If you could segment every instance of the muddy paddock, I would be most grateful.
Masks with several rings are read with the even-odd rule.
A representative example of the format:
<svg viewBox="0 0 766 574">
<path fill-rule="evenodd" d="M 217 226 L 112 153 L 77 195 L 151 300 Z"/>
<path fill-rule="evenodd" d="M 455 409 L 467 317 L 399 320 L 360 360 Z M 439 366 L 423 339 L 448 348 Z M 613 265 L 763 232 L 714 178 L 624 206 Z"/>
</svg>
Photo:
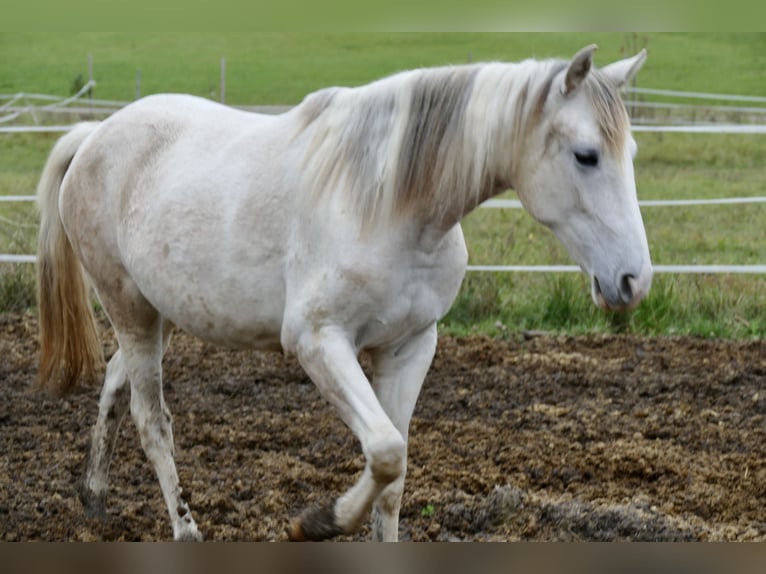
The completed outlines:
<svg viewBox="0 0 766 574">
<path fill-rule="evenodd" d="M 412 421 L 408 471 L 399 533 L 403 540 L 558 540 L 765 540 L 766 532 L 766 343 L 674 338 L 638 338 L 629 336 L 537 337 L 515 340 L 442 337 Z M 182 484 L 203 535 L 209 540 L 284 540 L 286 523 L 306 506 L 328 502 L 352 484 L 364 466 L 359 446 L 294 361 L 275 353 L 226 352 L 177 332 L 164 362 L 166 401 L 174 416 L 176 459 Z M 76 493 L 97 408 L 98 387 L 88 387 L 60 400 L 31 389 L 36 370 L 36 321 L 31 315 L 0 315 L 0 540 L 166 540 L 173 537 L 157 481 L 142 452 L 131 419 L 124 422 L 111 468 L 107 523 L 85 519 Z M 104 337 L 107 356 L 115 350 L 107 332 Z M 369 539 L 367 525 L 356 536 L 341 539 Z"/>
</svg>

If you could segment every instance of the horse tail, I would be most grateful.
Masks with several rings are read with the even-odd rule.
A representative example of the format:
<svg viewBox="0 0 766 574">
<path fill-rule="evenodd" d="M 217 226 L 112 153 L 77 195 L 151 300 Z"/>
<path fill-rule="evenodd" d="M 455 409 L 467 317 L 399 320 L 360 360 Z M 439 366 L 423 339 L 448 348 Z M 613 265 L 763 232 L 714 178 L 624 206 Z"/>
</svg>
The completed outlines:
<svg viewBox="0 0 766 574">
<path fill-rule="evenodd" d="M 59 210 L 60 189 L 65 175 L 79 147 L 98 124 L 84 123 L 77 125 L 56 143 L 44 167 L 37 190 L 37 200 L 41 218 L 38 240 L 37 263 L 37 301 L 38 305 L 40 357 L 37 385 L 59 394 L 70 392 L 81 378 L 92 378 L 104 360 L 91 302 L 88 282 L 64 229 Z"/>
</svg>

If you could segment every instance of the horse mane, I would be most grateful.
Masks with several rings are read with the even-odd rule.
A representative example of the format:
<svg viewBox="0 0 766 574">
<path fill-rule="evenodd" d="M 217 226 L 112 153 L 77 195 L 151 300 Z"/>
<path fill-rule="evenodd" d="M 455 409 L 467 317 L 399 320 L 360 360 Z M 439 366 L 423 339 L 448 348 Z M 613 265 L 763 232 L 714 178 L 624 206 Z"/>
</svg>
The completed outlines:
<svg viewBox="0 0 766 574">
<path fill-rule="evenodd" d="M 594 106 L 594 110 L 607 151 L 616 154 L 624 147 L 626 137 L 630 132 L 630 120 L 618 89 L 599 69 L 592 69 L 588 75 L 584 87 L 589 95 L 589 99 Z"/>
<path fill-rule="evenodd" d="M 525 61 L 517 64 L 491 63 L 427 68 L 399 73 L 356 88 L 328 88 L 308 95 L 298 108 L 299 119 L 298 136 L 307 135 L 304 188 L 315 198 L 337 195 L 359 215 L 364 226 L 383 219 L 416 213 L 445 222 L 459 216 L 497 192 L 513 187 L 515 167 L 524 155 L 524 138 L 539 124 L 554 78 L 568 66 L 566 60 Z M 585 83 L 608 149 L 620 149 L 630 126 L 616 87 L 601 73 L 592 69 Z M 503 166 L 495 165 L 499 156 L 507 163 Z"/>
</svg>

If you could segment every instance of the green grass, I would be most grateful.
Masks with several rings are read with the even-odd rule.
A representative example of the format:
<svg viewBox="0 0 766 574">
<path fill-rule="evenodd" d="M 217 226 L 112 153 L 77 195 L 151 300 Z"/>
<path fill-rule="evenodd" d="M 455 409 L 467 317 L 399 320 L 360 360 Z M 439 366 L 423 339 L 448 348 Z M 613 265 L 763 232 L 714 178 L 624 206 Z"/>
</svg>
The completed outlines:
<svg viewBox="0 0 766 574">
<path fill-rule="evenodd" d="M 455 304 L 441 326 L 443 332 L 459 335 L 482 333 L 498 336 L 515 336 L 526 331 L 577 334 L 598 332 L 629 333 L 648 335 L 688 335 L 706 337 L 747 339 L 764 337 L 766 333 L 766 283 L 763 278 L 719 275 L 656 275 L 650 294 L 634 312 L 617 314 L 600 311 L 591 302 L 588 282 L 584 276 L 573 274 L 515 274 L 511 279 L 501 275 L 468 273 Z"/>
<path fill-rule="evenodd" d="M 67 95 L 76 75 L 87 76 L 87 54 L 93 55 L 94 76 L 98 83 L 93 96 L 104 99 L 129 100 L 134 98 L 136 70 L 142 71 L 142 94 L 171 90 L 217 98 L 220 56 L 227 58 L 227 100 L 234 104 L 296 104 L 307 92 L 329 85 L 357 85 L 400 70 L 420 66 L 490 60 L 514 60 L 530 57 L 567 57 L 586 44 L 598 43 L 597 64 L 605 63 L 634 51 L 646 44 L 651 55 L 641 74 L 640 85 L 696 91 L 711 91 L 762 95 L 766 65 L 766 34 L 649 34 L 599 33 L 529 34 L 444 33 L 422 34 L 398 33 L 363 34 L 277 33 L 43 33 L 4 33 L 0 38 L 1 61 L 13 64 L 0 66 L 0 93 L 34 92 Z"/>
<path fill-rule="evenodd" d="M 458 299 L 443 324 L 444 329 L 457 335 L 478 330 L 498 335 L 529 330 L 545 330 L 555 332 L 628 332 L 648 334 L 688 334 L 708 337 L 759 338 L 766 334 L 766 277 L 759 275 L 656 275 L 650 296 L 630 315 L 615 315 L 598 310 L 591 304 L 587 279 L 579 274 L 468 274 Z M 683 199 L 766 195 L 766 172 L 762 158 L 766 157 L 766 136 L 662 134 L 635 134 L 640 150 L 636 162 L 636 176 L 640 199 Z M 724 206 L 644 207 L 642 211 L 654 264 L 763 264 L 766 260 L 766 203 Z M 471 264 L 571 264 L 568 254 L 552 234 L 521 210 L 478 209 L 463 220 Z"/>
<path fill-rule="evenodd" d="M 48 33 L 0 35 L 0 55 L 13 66 L 0 67 L 0 93 L 37 92 L 66 95 L 75 76 L 86 73 L 87 53 L 93 53 L 97 98 L 127 100 L 134 97 L 136 69 L 142 70 L 142 94 L 172 90 L 217 98 L 220 56 L 227 57 L 227 102 L 235 104 L 294 104 L 310 91 L 328 85 L 356 85 L 405 68 L 480 60 L 567 56 L 589 42 L 598 42 L 597 64 L 605 63 L 646 43 L 651 55 L 638 80 L 641 86 L 683 90 L 762 95 L 766 92 L 766 35 L 762 34 L 261 34 L 207 34 Z M 453 308 L 441 328 L 452 333 L 479 331 L 507 337 L 528 329 L 561 332 L 625 332 L 746 338 L 766 335 L 766 277 L 731 275 L 700 276 L 656 275 L 650 297 L 635 311 L 625 316 L 599 312 L 591 302 L 586 278 L 578 274 L 509 274 L 469 273 Z M 637 182 L 640 199 L 679 199 L 766 195 L 766 135 L 699 135 L 638 133 Z M 710 207 L 645 207 L 643 213 L 654 264 L 753 264 L 766 262 L 766 204 Z M 563 246 L 522 210 L 479 209 L 463 221 L 472 264 L 571 264 Z M 0 194 L 24 195 L 33 193 L 43 162 L 57 135 L 0 135 Z M 30 253 L 34 251 L 36 215 L 32 204 L 0 204 L 0 252 Z M 31 266 L 0 265 L 0 311 L 33 305 Z"/>
</svg>

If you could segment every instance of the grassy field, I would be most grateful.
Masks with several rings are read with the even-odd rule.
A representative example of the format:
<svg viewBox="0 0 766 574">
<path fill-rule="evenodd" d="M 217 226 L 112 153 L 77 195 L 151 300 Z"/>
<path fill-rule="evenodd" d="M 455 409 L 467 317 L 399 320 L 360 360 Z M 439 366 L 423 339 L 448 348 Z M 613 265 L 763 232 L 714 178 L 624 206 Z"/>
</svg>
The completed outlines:
<svg viewBox="0 0 766 574">
<path fill-rule="evenodd" d="M 646 44 L 651 55 L 638 80 L 641 86 L 681 90 L 766 95 L 766 35 L 737 34 L 300 34 L 215 35 L 86 33 L 82 34 L 5 34 L 0 37 L 0 56 L 11 64 L 0 68 L 0 94 L 31 92 L 67 95 L 77 75 L 87 75 L 87 53 L 93 54 L 97 98 L 127 100 L 134 98 L 136 69 L 142 71 L 142 94 L 176 90 L 218 99 L 220 56 L 227 56 L 226 101 L 232 104 L 295 104 L 308 92 L 327 85 L 356 85 L 405 68 L 469 61 L 570 55 L 585 43 L 598 42 L 597 64 L 606 63 Z M 722 275 L 711 276 L 657 275 L 650 297 L 630 315 L 611 315 L 596 310 L 590 302 L 586 278 L 576 274 L 506 274 L 470 273 L 443 329 L 459 333 L 475 330 L 508 337 L 527 329 L 573 332 L 614 331 L 730 337 L 763 337 L 766 331 L 766 278 L 762 276 Z M 640 199 L 678 199 L 766 195 L 766 135 L 639 134 L 635 134 L 640 150 L 635 164 Z M 766 205 L 755 205 L 677 208 L 647 207 L 643 209 L 654 264 L 766 264 Z M 472 264 L 571 263 L 562 247 L 523 211 L 478 209 L 464 221 Z M 32 194 L 46 155 L 57 135 L 0 134 L 0 194 L 21 195 Z M 33 253 L 36 218 L 31 204 L 0 204 L 0 252 Z M 32 304 L 31 266 L 0 264 L 0 309 L 24 308 Z"/>
<path fill-rule="evenodd" d="M 306 93 L 328 85 L 357 85 L 406 68 L 472 61 L 523 59 L 529 57 L 567 57 L 589 43 L 598 43 L 597 65 L 632 53 L 645 44 L 651 55 L 639 78 L 642 85 L 670 89 L 740 93 L 762 95 L 766 81 L 766 34 L 627 34 L 623 33 L 505 34 L 438 33 L 428 34 L 383 33 L 379 34 L 199 33 L 78 33 L 40 33 L 3 33 L 0 37 L 0 93 L 31 92 L 66 95 L 77 75 L 87 76 L 87 54 L 91 53 L 97 86 L 94 95 L 102 99 L 129 100 L 134 98 L 136 70 L 142 70 L 142 94 L 164 91 L 177 91 L 209 97 L 218 97 L 220 57 L 226 56 L 227 80 L 227 102 L 234 104 L 293 104 L 301 100 Z"/>
</svg>

